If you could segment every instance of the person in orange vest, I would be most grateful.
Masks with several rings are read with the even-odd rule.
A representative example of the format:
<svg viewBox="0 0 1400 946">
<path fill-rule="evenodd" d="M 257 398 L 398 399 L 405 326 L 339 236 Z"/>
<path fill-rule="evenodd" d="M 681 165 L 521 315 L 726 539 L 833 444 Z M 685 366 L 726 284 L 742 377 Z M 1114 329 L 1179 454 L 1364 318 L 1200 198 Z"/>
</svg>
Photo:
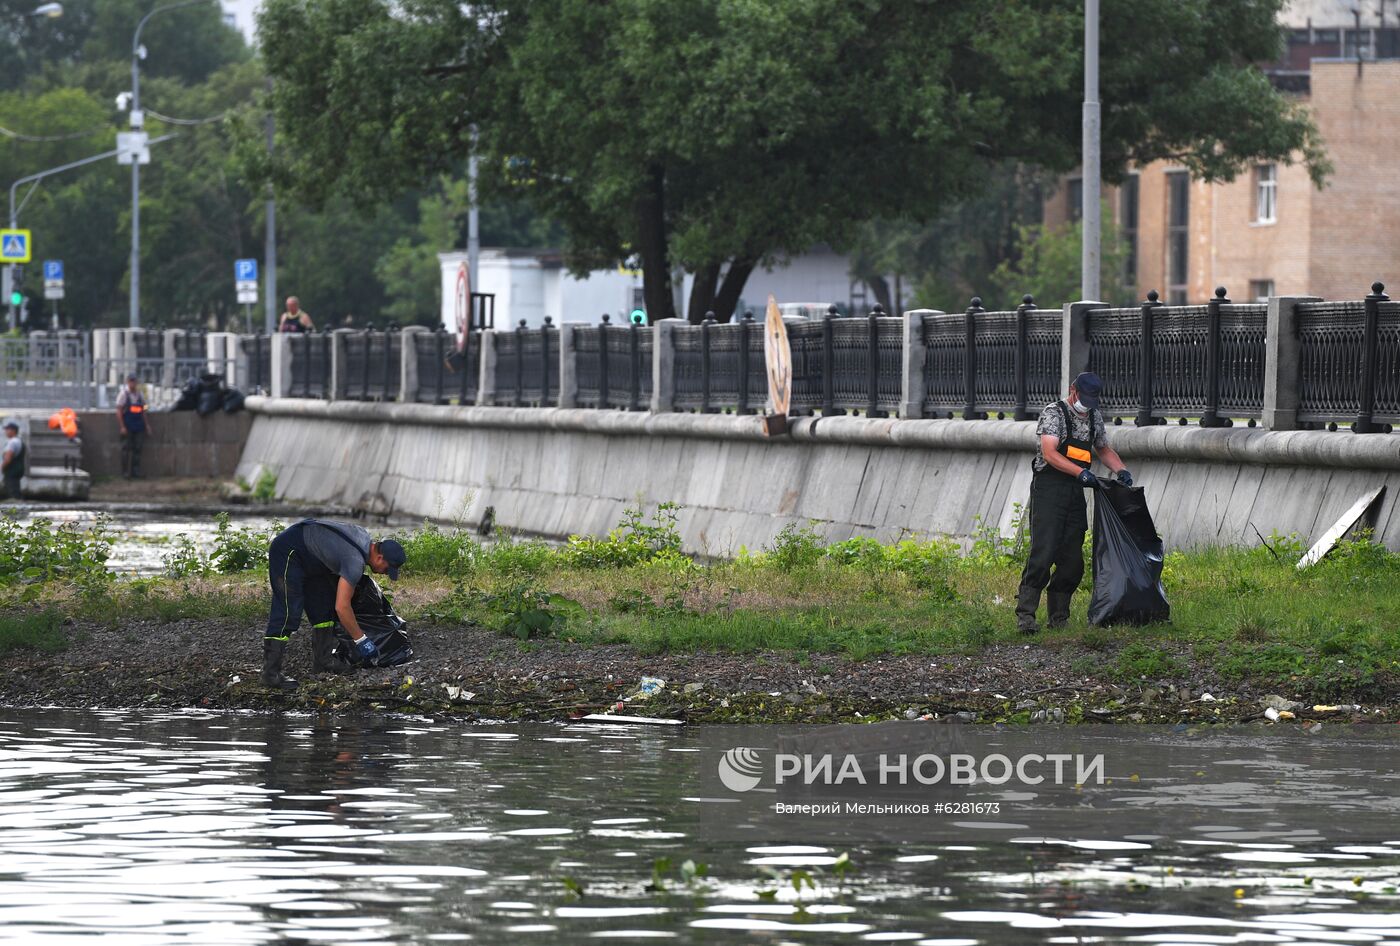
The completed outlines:
<svg viewBox="0 0 1400 946">
<path fill-rule="evenodd" d="M 139 388 L 137 376 L 129 373 L 126 378 L 126 386 L 119 394 L 115 404 L 122 438 L 122 473 L 125 478 L 142 478 L 141 464 L 144 442 L 150 430 L 145 399 Z"/>
</svg>

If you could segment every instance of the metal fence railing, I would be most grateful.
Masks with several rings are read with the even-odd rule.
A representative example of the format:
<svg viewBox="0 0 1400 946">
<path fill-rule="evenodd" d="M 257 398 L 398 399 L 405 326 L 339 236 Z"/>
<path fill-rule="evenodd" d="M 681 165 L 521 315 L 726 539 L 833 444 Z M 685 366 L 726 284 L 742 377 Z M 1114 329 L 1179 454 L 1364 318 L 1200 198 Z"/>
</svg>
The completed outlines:
<svg viewBox="0 0 1400 946">
<path fill-rule="evenodd" d="M 559 391 L 559 333 L 547 316 L 541 328 L 529 328 L 523 319 L 515 329 L 494 332 L 495 377 L 494 400 L 496 404 L 515 406 L 557 406 Z"/>
<path fill-rule="evenodd" d="M 463 348 L 458 348 L 458 336 L 443 329 L 432 333 L 419 333 L 414 336 L 414 360 L 417 372 L 417 384 L 412 396 L 414 401 L 438 404 L 456 403 L 462 405 L 476 404 L 480 377 L 481 331 L 474 331 L 467 333 Z"/>
<path fill-rule="evenodd" d="M 241 376 L 235 379 L 236 383 L 246 388 L 250 393 L 270 390 L 272 373 L 271 364 L 271 337 L 263 335 L 245 335 L 238 338 L 236 364 L 241 364 Z"/>
<path fill-rule="evenodd" d="M 339 397 L 355 400 L 397 400 L 401 382 L 401 369 L 400 360 L 401 340 L 399 331 L 374 332 L 372 326 L 364 331 L 342 333 L 344 377 L 339 383 Z"/>
<path fill-rule="evenodd" d="M 96 403 L 92 381 L 92 367 L 89 335 L 72 331 L 38 332 L 22 338 L 0 338 L 0 409 L 25 408 L 48 409 L 64 406 L 86 408 Z"/>
<path fill-rule="evenodd" d="M 720 324 L 710 319 L 699 324 L 678 326 L 673 333 L 674 385 L 674 408 L 681 410 L 691 410 L 707 413 L 727 409 L 748 414 L 763 408 L 768 390 L 764 362 L 762 325 L 747 317 L 735 323 Z"/>
<path fill-rule="evenodd" d="M 791 413 L 1030 419 L 1062 392 L 1064 353 L 1104 379 L 1103 411 L 1109 418 L 1144 425 L 1196 421 L 1207 427 L 1282 418 L 1282 423 L 1378 431 L 1400 422 L 1400 308 L 1377 282 L 1364 300 L 1233 304 L 1222 288 L 1204 305 L 1164 306 L 1153 291 L 1139 306 L 1039 308 L 1029 295 L 1015 309 L 987 312 L 976 298 L 964 312 L 915 311 L 895 319 L 877 305 L 864 315 L 845 316 L 837 308 L 785 320 L 792 365 Z M 456 332 L 390 329 L 265 336 L 126 330 L 44 333 L 0 341 L 0 407 L 101 404 L 129 372 L 144 384 L 173 392 L 205 370 L 224 374 L 229 385 L 291 397 L 605 409 L 754 413 L 766 408 L 765 324 L 747 314 L 735 321 L 661 324 L 575 324 L 493 329 L 492 299 L 473 300 L 473 324 L 462 348 Z"/>
<path fill-rule="evenodd" d="M 322 332 L 290 333 L 285 336 L 291 362 L 289 393 L 297 397 L 324 399 L 329 397 L 332 390 L 333 340 L 332 333 Z"/>
<path fill-rule="evenodd" d="M 649 409 L 652 391 L 653 351 L 652 332 L 640 324 L 611 325 L 609 315 L 604 315 L 599 326 L 575 326 L 573 333 L 577 388 L 576 401 L 579 406 L 631 410 Z"/>
</svg>

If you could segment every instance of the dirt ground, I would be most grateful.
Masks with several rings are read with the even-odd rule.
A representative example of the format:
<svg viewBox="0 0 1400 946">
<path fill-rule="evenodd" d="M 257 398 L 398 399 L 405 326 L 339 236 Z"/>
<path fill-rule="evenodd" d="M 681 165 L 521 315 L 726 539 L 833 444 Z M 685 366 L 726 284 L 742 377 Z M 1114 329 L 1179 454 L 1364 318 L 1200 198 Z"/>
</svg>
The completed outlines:
<svg viewBox="0 0 1400 946">
<path fill-rule="evenodd" d="M 0 705 L 125 706 L 329 710 L 353 713 L 390 711 L 488 718 L 564 719 L 601 711 L 715 722 L 821 722 L 918 717 L 965 722 L 1119 722 L 1185 723 L 1263 719 L 1262 696 L 1277 695 L 1304 703 L 1293 714 L 1300 726 L 1321 719 L 1381 722 L 1399 717 L 1394 680 L 1352 698 L 1365 708 L 1313 709 L 1319 695 L 1228 686 L 1206 666 L 1190 666 L 1183 679 L 1122 683 L 1070 671 L 1084 651 L 1031 644 L 992 647 L 978 655 L 907 655 L 857 661 L 834 655 L 700 653 L 645 655 L 625 645 L 587 646 L 555 641 L 525 643 L 474 627 L 427 627 L 410 629 L 415 658 L 410 664 L 340 676 L 311 674 L 310 636 L 304 628 L 294 635 L 286 668 L 302 685 L 288 694 L 260 685 L 261 627 L 188 620 L 165 624 L 137 623 L 118 628 L 69 624 L 70 649 L 56 654 L 14 653 L 0 660 Z M 644 676 L 663 678 L 667 686 L 655 698 L 625 702 Z"/>
<path fill-rule="evenodd" d="M 223 480 L 207 477 L 163 477 L 132 479 L 117 477 L 102 477 L 92 482 L 89 503 L 167 503 L 219 505 L 224 503 L 220 490 Z"/>
</svg>

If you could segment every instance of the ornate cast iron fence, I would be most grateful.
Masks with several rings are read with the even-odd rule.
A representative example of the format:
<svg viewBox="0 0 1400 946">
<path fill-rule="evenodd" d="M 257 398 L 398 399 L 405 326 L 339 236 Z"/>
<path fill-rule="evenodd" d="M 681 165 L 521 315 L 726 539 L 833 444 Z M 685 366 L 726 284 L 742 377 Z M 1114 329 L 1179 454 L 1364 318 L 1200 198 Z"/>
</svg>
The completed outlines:
<svg viewBox="0 0 1400 946">
<path fill-rule="evenodd" d="M 635 411 L 649 409 L 652 390 L 653 333 L 641 324 L 611 325 L 609 315 L 603 315 L 599 326 L 576 326 L 573 331 L 577 387 L 577 404 L 582 407 L 627 409 Z"/>
<path fill-rule="evenodd" d="M 495 358 L 495 403 L 513 406 L 552 406 L 558 404 L 559 382 L 559 333 L 552 323 L 552 318 L 546 316 L 544 326 L 531 330 L 523 319 L 514 330 L 494 332 Z"/>
</svg>

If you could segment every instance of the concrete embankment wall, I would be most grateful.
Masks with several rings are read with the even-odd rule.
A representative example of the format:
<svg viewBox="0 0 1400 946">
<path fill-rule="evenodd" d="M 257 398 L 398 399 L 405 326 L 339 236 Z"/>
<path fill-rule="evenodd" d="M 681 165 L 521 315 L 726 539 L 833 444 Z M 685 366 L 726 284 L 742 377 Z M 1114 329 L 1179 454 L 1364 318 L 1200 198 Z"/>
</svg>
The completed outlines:
<svg viewBox="0 0 1400 946">
<path fill-rule="evenodd" d="M 220 410 L 203 418 L 193 411 L 153 413 L 149 415 L 152 433 L 146 440 L 142 456 L 143 473 L 148 477 L 174 476 L 231 478 L 241 458 L 252 420 L 247 411 L 228 415 Z M 115 409 L 78 411 L 81 436 L 81 467 L 93 476 L 116 476 L 121 474 L 121 436 Z"/>
<path fill-rule="evenodd" d="M 886 541 L 914 535 L 971 535 L 981 523 L 1006 530 L 1028 496 L 1035 424 L 1009 421 L 889 420 L 842 417 L 794 419 L 790 435 L 769 440 L 753 416 L 624 413 L 611 411 L 352 403 L 250 397 L 254 422 L 237 472 L 252 482 L 264 467 L 277 470 L 279 498 L 478 523 L 490 507 L 499 526 L 551 537 L 605 533 L 631 503 L 681 503 L 680 524 L 687 550 L 716 556 L 764 546 L 787 524 L 813 522 L 831 540 L 866 534 Z M 1166 427 L 1111 427 L 1110 440 L 1148 493 L 1156 522 L 1170 548 L 1254 543 L 1274 531 L 1316 538 L 1368 489 L 1388 485 L 1376 522 L 1377 533 L 1391 548 L 1400 549 L 1400 516 L 1393 513 L 1400 482 L 1400 435 Z"/>
</svg>

